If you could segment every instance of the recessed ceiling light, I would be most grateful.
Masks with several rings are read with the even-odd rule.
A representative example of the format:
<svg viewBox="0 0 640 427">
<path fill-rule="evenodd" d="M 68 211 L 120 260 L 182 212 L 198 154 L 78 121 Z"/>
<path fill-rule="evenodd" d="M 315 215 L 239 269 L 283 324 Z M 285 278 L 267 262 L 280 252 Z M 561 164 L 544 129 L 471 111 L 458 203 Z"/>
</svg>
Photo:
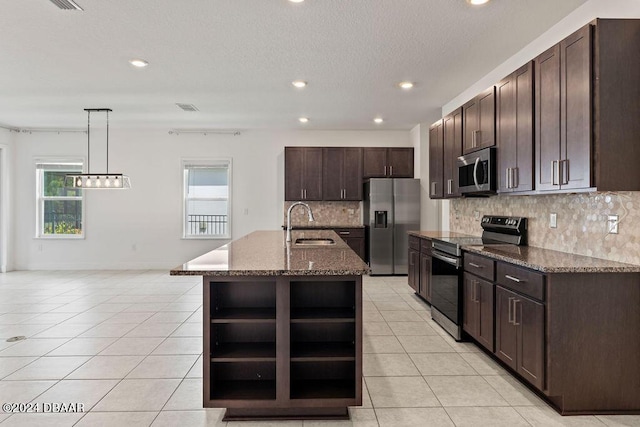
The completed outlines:
<svg viewBox="0 0 640 427">
<path fill-rule="evenodd" d="M 293 82 L 292 80 L 292 85 L 297 88 L 303 88 L 307 86 L 307 82 L 306 81 L 298 80 L 294 80 Z"/>
<path fill-rule="evenodd" d="M 295 3 L 301 3 L 305 1 L 303 0 L 289 0 L 290 2 Z"/>
<path fill-rule="evenodd" d="M 301 117 L 298 119 L 300 123 L 307 123 L 309 122 L 309 118 L 305 117 Z"/>
<path fill-rule="evenodd" d="M 403 89 L 406 90 L 412 89 L 414 87 L 414 83 L 413 82 L 405 81 L 400 83 L 399 82 L 398 86 Z"/>
<path fill-rule="evenodd" d="M 129 61 L 131 65 L 132 65 L 139 68 L 143 68 L 149 65 L 150 64 L 146 61 L 142 59 L 132 59 Z"/>
<path fill-rule="evenodd" d="M 468 3 L 472 5 L 481 5 L 485 4 L 489 2 L 489 0 L 467 0 Z"/>
<path fill-rule="evenodd" d="M 380 117 L 376 117 L 375 119 L 374 117 L 374 121 L 376 124 L 380 124 L 384 122 L 383 118 Z"/>
</svg>

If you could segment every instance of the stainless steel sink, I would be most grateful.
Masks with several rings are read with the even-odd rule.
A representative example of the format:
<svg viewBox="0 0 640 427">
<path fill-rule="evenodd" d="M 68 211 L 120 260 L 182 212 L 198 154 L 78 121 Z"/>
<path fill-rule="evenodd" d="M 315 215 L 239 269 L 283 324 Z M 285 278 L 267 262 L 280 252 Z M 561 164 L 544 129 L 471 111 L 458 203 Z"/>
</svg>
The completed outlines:
<svg viewBox="0 0 640 427">
<path fill-rule="evenodd" d="M 332 239 L 328 238 L 298 238 L 294 241 L 296 245 L 315 246 L 319 246 L 334 245 L 335 243 L 336 242 Z"/>
</svg>

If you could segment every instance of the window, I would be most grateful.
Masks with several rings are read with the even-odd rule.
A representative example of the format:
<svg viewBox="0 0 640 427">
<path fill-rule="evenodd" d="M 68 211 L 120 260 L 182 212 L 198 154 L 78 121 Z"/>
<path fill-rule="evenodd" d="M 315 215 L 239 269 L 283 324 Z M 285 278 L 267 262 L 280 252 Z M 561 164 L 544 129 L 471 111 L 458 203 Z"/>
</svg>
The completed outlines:
<svg viewBox="0 0 640 427">
<path fill-rule="evenodd" d="M 227 239 L 231 237 L 230 207 L 231 181 L 231 160 L 199 160 L 195 161 L 183 161 L 184 193 L 184 238 L 222 238 Z"/>
<path fill-rule="evenodd" d="M 65 188 L 65 174 L 70 173 L 82 173 L 83 166 L 81 161 L 53 161 L 49 162 L 37 161 L 36 165 L 37 209 L 37 220 L 36 231 L 37 237 L 46 238 L 84 238 L 83 223 L 83 195 L 81 189 Z"/>
</svg>

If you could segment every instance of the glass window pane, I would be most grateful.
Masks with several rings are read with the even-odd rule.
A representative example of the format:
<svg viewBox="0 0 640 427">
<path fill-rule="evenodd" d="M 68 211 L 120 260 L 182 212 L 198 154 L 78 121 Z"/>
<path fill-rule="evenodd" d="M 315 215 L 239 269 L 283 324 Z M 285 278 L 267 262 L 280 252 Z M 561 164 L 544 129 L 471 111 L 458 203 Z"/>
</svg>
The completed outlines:
<svg viewBox="0 0 640 427">
<path fill-rule="evenodd" d="M 70 234 L 82 234 L 82 201 L 78 200 L 44 200 L 42 232 L 45 236 L 55 234 L 59 235 Z"/>
<path fill-rule="evenodd" d="M 228 169 L 225 167 L 213 167 L 209 168 L 194 168 L 188 169 L 188 180 L 187 187 L 188 197 L 193 198 L 228 198 Z"/>
<path fill-rule="evenodd" d="M 192 200 L 187 202 L 187 234 L 192 235 L 226 235 L 228 230 L 227 226 L 228 220 L 227 214 L 228 212 L 228 201 L 194 201 Z"/>
<path fill-rule="evenodd" d="M 81 189 L 65 188 L 65 177 L 67 173 L 71 173 L 71 171 L 61 171 L 43 170 L 43 192 L 45 197 L 72 197 L 81 196 Z"/>
</svg>

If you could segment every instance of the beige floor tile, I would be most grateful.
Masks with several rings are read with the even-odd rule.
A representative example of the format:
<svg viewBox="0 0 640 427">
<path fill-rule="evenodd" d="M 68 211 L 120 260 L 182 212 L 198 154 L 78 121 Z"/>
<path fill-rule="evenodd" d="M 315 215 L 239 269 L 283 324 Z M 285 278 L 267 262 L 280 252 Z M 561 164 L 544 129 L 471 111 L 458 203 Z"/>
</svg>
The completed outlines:
<svg viewBox="0 0 640 427">
<path fill-rule="evenodd" d="M 420 311 L 416 311 L 416 314 L 423 320 L 430 322 L 432 322 L 431 325 L 435 330 L 435 326 L 440 327 L 432 321 L 431 315 L 431 311 L 429 310 L 418 310 Z"/>
<path fill-rule="evenodd" d="M 418 376 L 419 372 L 407 354 L 363 354 L 363 376 Z"/>
<path fill-rule="evenodd" d="M 424 378 L 438 399 L 444 407 L 455 406 L 509 406 L 507 402 L 481 376 L 428 376 Z"/>
<path fill-rule="evenodd" d="M 510 376 L 492 375 L 490 376 L 484 376 L 485 380 L 495 389 L 499 392 L 502 397 L 512 406 L 548 406 L 545 402 L 516 379 Z"/>
<path fill-rule="evenodd" d="M 155 427 L 221 427 L 226 426 L 227 423 L 222 421 L 222 419 L 225 409 L 205 409 L 207 410 L 187 411 L 161 411 L 151 426 Z"/>
<path fill-rule="evenodd" d="M 137 303 L 128 308 L 123 311 L 126 312 L 148 312 L 153 315 L 155 312 L 159 311 L 163 308 L 169 304 L 166 302 L 148 302 L 144 303 Z"/>
<path fill-rule="evenodd" d="M 202 410 L 203 392 L 203 383 L 202 379 L 185 379 L 180 384 L 163 409 L 163 411 L 170 410 Z"/>
<path fill-rule="evenodd" d="M 380 427 L 444 427 L 449 426 L 454 427 L 453 423 L 443 408 L 383 408 L 375 410 Z"/>
<path fill-rule="evenodd" d="M 1 379 L 22 368 L 23 367 L 36 360 L 36 357 L 4 357 L 0 359 L 0 379 Z"/>
<path fill-rule="evenodd" d="M 365 379 L 371 398 L 374 408 L 378 408 L 391 407 L 395 408 L 408 407 L 432 407 L 441 406 L 439 402 L 422 376 L 416 377 L 369 377 Z"/>
<path fill-rule="evenodd" d="M 379 311 L 375 311 L 371 310 L 372 311 L 363 312 L 363 323 L 376 322 L 384 322 L 385 320 Z"/>
<path fill-rule="evenodd" d="M 398 294 L 378 293 L 374 293 L 370 295 L 369 296 L 369 301 L 374 302 L 403 302 L 405 301 L 402 296 Z M 376 305 L 375 303 L 374 306 Z"/>
<path fill-rule="evenodd" d="M 55 381 L 2 381 L 0 384 L 0 403 L 25 403 L 31 401 L 51 387 L 57 382 Z"/>
<path fill-rule="evenodd" d="M 374 303 L 378 310 L 382 312 L 385 311 L 414 311 L 405 301 L 390 301 L 389 299 L 385 299 L 387 300 L 374 302 Z"/>
<path fill-rule="evenodd" d="M 33 338 L 72 338 L 77 336 L 91 328 L 93 326 L 90 324 L 63 324 L 61 323 L 37 334 Z"/>
<path fill-rule="evenodd" d="M 402 336 L 398 338 L 402 345 L 408 353 L 429 353 L 427 352 L 436 353 L 454 353 L 455 351 L 444 339 L 436 335 L 430 336 L 426 335 L 424 336 Z"/>
<path fill-rule="evenodd" d="M 375 413 L 376 412 L 372 409 L 349 408 L 350 420 L 303 420 L 303 427 L 379 427 Z"/>
<path fill-rule="evenodd" d="M 53 325 L 64 321 L 69 319 L 75 315 L 72 313 L 44 313 L 38 315 L 23 322 L 20 323 L 25 324 L 49 324 Z"/>
<path fill-rule="evenodd" d="M 447 407 L 446 411 L 457 427 L 525 427 L 530 425 L 515 409 L 508 407 Z"/>
<path fill-rule="evenodd" d="M 386 335 L 389 336 L 394 335 L 393 331 L 390 329 L 389 325 L 385 322 L 363 322 L 363 336 L 382 336 Z"/>
<path fill-rule="evenodd" d="M 107 320 L 115 315 L 117 313 L 107 312 L 95 312 L 91 313 L 87 312 L 83 312 L 65 321 L 70 324 L 91 324 L 95 325 Z"/>
<path fill-rule="evenodd" d="M 429 335 L 438 335 L 436 331 L 424 321 L 410 322 L 404 322 L 388 322 L 388 325 L 393 332 L 397 336 L 406 336 Z"/>
<path fill-rule="evenodd" d="M 148 321 L 135 328 L 125 335 L 127 337 L 167 337 L 177 329 L 177 327 L 181 325 L 178 323 L 155 323 Z"/>
<path fill-rule="evenodd" d="M 518 406 L 513 408 L 530 424 L 535 427 L 560 427 L 564 426 L 583 427 L 604 427 L 604 424 L 599 419 L 594 416 L 562 416 L 550 407 L 540 407 L 530 406 L 522 407 Z"/>
<path fill-rule="evenodd" d="M 72 356 L 74 357 L 42 357 L 5 378 L 5 380 L 58 380 L 63 378 L 87 361 L 89 357 Z"/>
<path fill-rule="evenodd" d="M 173 379 L 126 379 L 122 381 L 113 389 L 96 405 L 94 409 L 99 412 L 106 411 L 159 411 L 169 399 L 179 384 L 181 380 Z"/>
<path fill-rule="evenodd" d="M 62 345 L 70 339 L 65 338 L 51 339 L 40 339 L 32 338 L 18 343 L 0 352 L 0 357 L 13 356 L 42 356 L 45 354 Z"/>
<path fill-rule="evenodd" d="M 201 354 L 203 351 L 203 339 L 200 337 L 169 337 L 154 350 L 152 354 L 166 355 L 175 354 Z"/>
<path fill-rule="evenodd" d="M 159 345 L 164 341 L 164 338 L 159 337 L 155 338 L 142 338 L 124 337 L 119 339 L 101 352 L 100 355 L 148 355 Z"/>
<path fill-rule="evenodd" d="M 381 314 L 385 321 L 389 322 L 404 321 L 420 321 L 421 317 L 417 313 L 416 311 L 412 310 L 408 310 L 406 311 L 382 311 Z"/>
<path fill-rule="evenodd" d="M 47 356 L 92 356 L 97 354 L 116 341 L 116 338 L 74 338 L 47 354 Z"/>
<path fill-rule="evenodd" d="M 202 378 L 203 376 L 203 359 L 201 354 L 187 375 L 186 378 Z"/>
<path fill-rule="evenodd" d="M 32 324 L 20 323 L 22 324 L 10 325 L 6 325 L 0 326 L 0 343 L 9 344 L 4 341 L 11 337 L 17 336 L 21 336 L 32 337 L 43 331 L 48 329 L 54 326 L 54 324 Z"/>
<path fill-rule="evenodd" d="M 122 379 L 140 363 L 144 358 L 144 356 L 95 356 L 70 374 L 67 378 L 70 379 Z"/>
<path fill-rule="evenodd" d="M 391 335 L 392 336 L 363 336 L 363 353 L 405 353 L 404 349 L 396 337 Z"/>
<path fill-rule="evenodd" d="M 34 402 L 59 402 L 83 404 L 84 408 L 84 412 L 89 412 L 91 408 L 111 390 L 118 382 L 118 380 L 62 380 L 49 389 L 37 398 Z"/>
<path fill-rule="evenodd" d="M 86 414 L 80 413 L 24 413 L 22 414 L 14 414 L 2 423 L 2 427 L 72 427 Z"/>
<path fill-rule="evenodd" d="M 114 323 L 135 323 L 139 324 L 145 321 L 151 317 L 155 313 L 151 312 L 121 312 L 112 317 L 108 319 L 104 322 L 105 324 Z"/>
<path fill-rule="evenodd" d="M 4 325 L 17 324 L 35 317 L 39 314 L 35 313 L 7 313 L 0 315 L 0 325 Z"/>
<path fill-rule="evenodd" d="M 151 425 L 158 413 L 159 412 L 90 412 L 83 417 L 74 427 L 113 427 L 117 426 L 136 427 L 147 427 Z M 190 426 L 190 424 L 173 424 L 175 425 Z"/>
<path fill-rule="evenodd" d="M 164 312 L 159 312 L 150 317 L 149 320 L 150 322 L 165 323 L 181 323 L 185 321 L 193 314 L 193 311 L 179 312 L 181 311 L 162 311 Z"/>
<path fill-rule="evenodd" d="M 109 337 L 118 338 L 122 337 L 127 333 L 139 325 L 138 323 L 103 323 L 90 329 L 83 333 L 79 336 L 80 338 L 93 337 Z"/>
<path fill-rule="evenodd" d="M 128 374 L 126 378 L 150 379 L 157 378 L 176 378 L 181 379 L 185 377 L 194 364 L 198 357 L 197 355 L 167 355 L 157 356 L 151 355 L 146 358 L 135 368 Z"/>
<path fill-rule="evenodd" d="M 176 329 L 171 335 L 171 337 L 202 337 L 203 333 L 203 328 L 201 323 L 184 323 Z"/>
<path fill-rule="evenodd" d="M 412 360 L 422 375 L 426 376 L 435 375 L 478 375 L 474 369 L 457 353 L 410 353 L 409 355 Z"/>
<path fill-rule="evenodd" d="M 597 416 L 597 418 L 606 425 L 610 427 L 640 427 L 640 415 L 612 415 L 610 416 Z"/>
<path fill-rule="evenodd" d="M 488 356 L 483 353 L 460 353 L 463 358 L 481 375 L 511 375 L 506 370 L 495 361 Z"/>
<path fill-rule="evenodd" d="M 290 421 L 231 421 L 227 422 L 227 427 L 303 427 L 303 421 L 295 421 Z"/>
<path fill-rule="evenodd" d="M 1 423 L 10 416 L 12 415 L 10 414 L 8 414 L 0 413 L 0 423 Z"/>
<path fill-rule="evenodd" d="M 433 322 L 432 327 L 454 350 L 459 353 L 478 353 L 482 352 L 478 345 L 472 342 L 461 342 L 457 341 L 452 337 L 442 330 L 440 326 L 434 323 Z"/>
</svg>

